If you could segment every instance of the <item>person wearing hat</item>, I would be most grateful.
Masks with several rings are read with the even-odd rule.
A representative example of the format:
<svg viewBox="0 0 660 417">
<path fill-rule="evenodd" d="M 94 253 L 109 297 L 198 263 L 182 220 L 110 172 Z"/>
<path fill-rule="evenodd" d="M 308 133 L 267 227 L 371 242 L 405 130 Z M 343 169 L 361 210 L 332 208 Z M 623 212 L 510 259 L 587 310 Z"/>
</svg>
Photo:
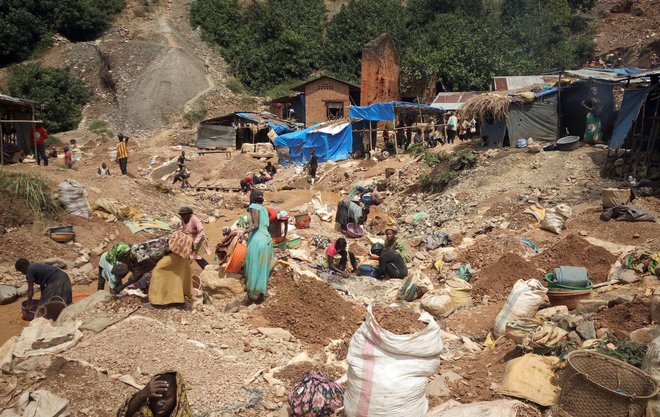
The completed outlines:
<svg viewBox="0 0 660 417">
<path fill-rule="evenodd" d="M 189 258 L 195 260 L 201 269 L 203 269 L 209 264 L 200 254 L 203 248 L 207 255 L 211 254 L 207 244 L 207 239 L 205 235 L 204 227 L 202 221 L 197 216 L 193 214 L 193 210 L 189 207 L 183 207 L 180 208 L 178 213 L 181 219 L 180 228 L 183 232 L 192 236 L 193 238 L 193 250 Z"/>
<path fill-rule="evenodd" d="M 406 244 L 397 237 L 398 233 L 398 229 L 396 225 L 389 225 L 385 230 L 385 248 L 392 250 L 399 254 L 403 258 L 406 263 L 412 262 L 413 257 L 411 253 Z"/>
<path fill-rule="evenodd" d="M 401 256 L 396 252 L 383 246 L 381 243 L 375 243 L 371 248 L 371 255 L 378 258 L 379 263 L 378 268 L 378 274 L 381 279 L 404 279 L 408 274 L 408 270 L 406 264 Z"/>
<path fill-rule="evenodd" d="M 129 154 L 128 152 L 127 143 L 129 138 L 122 134 L 118 134 L 118 142 L 116 147 L 117 153 L 116 162 L 119 164 L 122 175 L 127 175 L 127 163 Z"/>
</svg>

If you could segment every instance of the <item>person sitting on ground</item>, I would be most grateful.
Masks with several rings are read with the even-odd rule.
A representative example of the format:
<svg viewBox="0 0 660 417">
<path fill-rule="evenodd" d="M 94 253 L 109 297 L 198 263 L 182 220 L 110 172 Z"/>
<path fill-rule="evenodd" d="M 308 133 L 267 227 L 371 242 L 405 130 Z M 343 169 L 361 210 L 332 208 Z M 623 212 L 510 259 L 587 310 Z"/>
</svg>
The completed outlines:
<svg viewBox="0 0 660 417">
<path fill-rule="evenodd" d="M 285 238 L 288 233 L 288 223 L 289 219 L 287 211 L 282 211 L 275 208 L 267 208 L 269 219 L 269 232 L 272 238 Z"/>
<path fill-rule="evenodd" d="M 47 158 L 57 158 L 58 154 L 56 149 L 53 145 L 50 150 L 47 156 L 49 157 Z"/>
<path fill-rule="evenodd" d="M 122 263 L 111 264 L 107 259 L 108 252 L 103 252 L 99 258 L 98 277 L 98 283 L 97 290 L 100 291 L 104 289 L 106 280 L 107 281 L 111 292 L 116 288 L 122 284 L 122 279 L 129 273 L 128 267 Z"/>
<path fill-rule="evenodd" d="M 62 270 L 51 265 L 40 263 L 30 263 L 26 258 L 20 258 L 15 263 L 15 269 L 25 275 L 28 284 L 27 297 L 27 304 L 31 306 L 34 295 L 34 284 L 40 285 L 41 296 L 39 300 L 39 305 L 43 305 L 54 297 L 61 297 L 67 305 L 72 304 L 72 295 L 71 282 L 69 276 Z"/>
<path fill-rule="evenodd" d="M 272 178 L 277 172 L 277 170 L 275 166 L 269 161 L 265 167 L 264 169 Z"/>
<path fill-rule="evenodd" d="M 125 264 L 131 274 L 127 282 L 119 285 L 110 291 L 113 294 L 117 294 L 130 285 L 138 281 L 144 274 L 153 270 L 158 262 L 166 255 L 169 254 L 168 235 L 160 238 L 150 240 L 141 244 L 131 245 L 127 243 L 115 243 L 109 251 L 106 257 L 107 261 L 113 265 L 119 262 Z"/>
<path fill-rule="evenodd" d="M 249 172 L 248 175 L 242 179 L 240 181 L 240 186 L 242 191 L 244 192 L 248 192 L 254 188 L 254 184 L 253 177 Z"/>
<path fill-rule="evenodd" d="M 179 187 L 183 189 L 186 188 L 190 188 L 191 186 L 188 181 L 188 178 L 190 178 L 190 171 L 183 165 L 184 166 L 179 166 L 179 168 L 175 173 L 173 180 L 173 185 L 180 181 L 181 183 L 181 187 Z"/>
<path fill-rule="evenodd" d="M 173 372 L 167 372 L 162 374 L 154 376 L 145 387 L 126 400 L 117 413 L 117 417 L 192 417 L 193 415 L 188 402 L 186 388 L 183 378 L 179 373 Z"/>
<path fill-rule="evenodd" d="M 385 233 L 386 237 L 384 246 L 398 253 L 404 260 L 407 263 L 412 262 L 413 256 L 407 246 L 404 242 L 397 238 L 398 231 L 397 226 L 391 225 L 386 227 Z"/>
<path fill-rule="evenodd" d="M 266 170 L 262 170 L 260 173 L 260 178 L 259 176 L 260 183 L 265 183 L 271 180 L 272 178 L 272 177 Z"/>
<path fill-rule="evenodd" d="M 357 270 L 357 262 L 354 254 L 347 249 L 347 242 L 345 238 L 339 238 L 334 242 L 327 246 L 325 253 L 324 266 L 326 270 L 338 273 L 344 277 L 350 276 L 350 273 Z M 351 266 L 351 270 L 348 269 L 348 263 L 349 259 Z"/>
<path fill-rule="evenodd" d="M 378 271 L 380 279 L 402 279 L 406 277 L 408 273 L 407 267 L 402 257 L 396 252 L 386 248 L 381 243 L 372 244 L 371 254 L 378 257 L 379 262 Z"/>
<path fill-rule="evenodd" d="M 203 224 L 197 216 L 193 214 L 193 210 L 189 207 L 181 207 L 178 213 L 181 219 L 180 227 L 182 231 L 192 236 L 194 240 L 193 243 L 193 251 L 191 254 L 190 259 L 196 260 L 196 262 L 202 270 L 209 264 L 200 254 L 203 249 L 207 255 L 211 254 L 207 244 L 207 240 Z"/>
<path fill-rule="evenodd" d="M 413 140 L 414 144 L 418 144 L 423 142 L 423 134 L 421 129 L 420 128 L 416 128 L 415 131 L 413 138 Z"/>
<path fill-rule="evenodd" d="M 104 163 L 106 162 L 102 163 L 101 167 L 99 167 L 97 173 L 101 176 L 109 176 L 111 175 L 106 163 Z"/>
</svg>

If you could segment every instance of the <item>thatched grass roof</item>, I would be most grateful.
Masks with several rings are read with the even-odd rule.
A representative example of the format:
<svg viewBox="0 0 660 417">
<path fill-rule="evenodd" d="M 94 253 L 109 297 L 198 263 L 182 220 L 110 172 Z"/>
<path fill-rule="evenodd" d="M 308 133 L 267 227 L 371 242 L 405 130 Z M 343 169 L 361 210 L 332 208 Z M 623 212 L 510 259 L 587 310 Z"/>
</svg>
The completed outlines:
<svg viewBox="0 0 660 417">
<path fill-rule="evenodd" d="M 512 96 L 505 93 L 484 93 L 470 98 L 462 105 L 458 115 L 460 119 L 472 119 L 470 118 L 481 119 L 492 118 L 499 121 L 506 120 L 508 115 L 509 107 L 512 102 L 524 102 L 523 98 L 519 96 Z"/>
</svg>

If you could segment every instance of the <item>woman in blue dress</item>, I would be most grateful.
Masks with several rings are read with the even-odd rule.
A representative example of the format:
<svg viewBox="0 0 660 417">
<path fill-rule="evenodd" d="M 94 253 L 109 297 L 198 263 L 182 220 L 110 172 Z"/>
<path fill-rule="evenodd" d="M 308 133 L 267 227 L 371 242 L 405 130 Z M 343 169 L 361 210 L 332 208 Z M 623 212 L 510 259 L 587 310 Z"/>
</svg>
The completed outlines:
<svg viewBox="0 0 660 417">
<path fill-rule="evenodd" d="M 267 285 L 270 273 L 273 254 L 272 238 L 268 230 L 269 224 L 269 217 L 266 209 L 263 205 L 264 198 L 262 190 L 252 189 L 250 196 L 250 204 L 248 210 L 251 221 L 249 227 L 244 231 L 249 234 L 249 239 L 247 249 L 247 254 L 244 263 L 244 268 L 247 284 L 247 296 L 249 300 L 260 302 L 264 301 L 267 291 Z"/>
</svg>

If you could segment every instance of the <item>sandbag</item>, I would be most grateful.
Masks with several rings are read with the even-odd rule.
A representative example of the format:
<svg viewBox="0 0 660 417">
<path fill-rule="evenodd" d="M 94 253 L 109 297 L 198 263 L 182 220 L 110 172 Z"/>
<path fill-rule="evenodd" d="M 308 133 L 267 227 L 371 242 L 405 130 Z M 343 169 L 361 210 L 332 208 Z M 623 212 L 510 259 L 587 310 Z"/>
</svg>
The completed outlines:
<svg viewBox="0 0 660 417">
<path fill-rule="evenodd" d="M 559 361 L 558 357 L 550 356 L 542 356 L 534 354 L 528 354 L 511 360 L 507 363 L 502 383 L 497 387 L 497 392 L 504 395 L 525 399 L 545 407 L 550 407 L 556 403 L 559 388 L 552 383 L 554 375 L 553 368 Z"/>
<path fill-rule="evenodd" d="M 91 210 L 86 197 L 86 193 L 82 185 L 76 181 L 68 179 L 59 184 L 59 193 L 58 198 L 60 203 L 64 208 L 67 213 L 89 219 Z"/>
<path fill-rule="evenodd" d="M 518 280 L 515 284 L 507 300 L 507 302 L 496 317 L 494 331 L 496 338 L 505 334 L 506 324 L 512 321 L 522 319 L 531 319 L 536 313 L 542 303 L 547 290 L 538 280 L 534 279 L 528 280 Z"/>
<path fill-rule="evenodd" d="M 69 400 L 60 397 L 47 390 L 40 389 L 33 391 L 25 391 L 19 398 L 17 404 L 13 409 L 5 410 L 0 416 L 41 417 L 65 417 L 70 415 L 68 409 Z"/>
<path fill-rule="evenodd" d="M 25 358 L 42 355 L 56 354 L 64 351 L 76 345 L 79 340 L 83 335 L 79 328 L 82 323 L 80 320 L 64 322 L 61 326 L 55 326 L 52 321 L 44 318 L 35 318 L 28 326 L 24 328 L 13 349 L 13 356 L 21 358 Z"/>
<path fill-rule="evenodd" d="M 445 284 L 445 288 L 449 291 L 453 306 L 457 309 L 462 307 L 471 306 L 473 302 L 471 296 L 472 286 L 468 283 L 461 279 L 457 278 L 452 278 L 447 280 Z"/>
<path fill-rule="evenodd" d="M 376 320 L 372 312 L 374 303 L 368 309 L 366 320 L 354 334 L 349 345 L 348 356 L 347 386 L 344 396 L 345 413 L 347 417 L 388 417 L 393 416 L 422 417 L 428 412 L 428 402 L 425 391 L 430 377 L 435 373 L 440 363 L 440 355 L 443 347 L 438 325 L 428 313 L 424 312 L 420 315 L 420 320 L 429 324 L 424 330 L 410 335 L 396 335 L 382 328 Z"/>
<path fill-rule="evenodd" d="M 607 188 L 602 190 L 602 205 L 605 209 L 617 206 L 628 204 L 631 200 L 632 195 L 630 189 L 625 189 Z"/>
<path fill-rule="evenodd" d="M 566 220 L 572 217 L 572 210 L 569 205 L 564 204 L 560 204 L 555 207 L 545 211 L 545 217 L 542 222 L 540 227 L 542 229 L 550 231 L 556 234 L 560 234 L 563 229 L 565 229 L 565 224 Z"/>
<path fill-rule="evenodd" d="M 430 291 L 423 295 L 421 299 L 421 307 L 435 317 L 442 318 L 449 316 L 454 310 L 454 308 L 451 297 L 448 290 L 444 289 L 440 289 L 436 290 Z"/>
<path fill-rule="evenodd" d="M 454 400 L 450 400 L 428 412 L 427 417 L 541 417 L 541 412 L 532 406 L 516 400 L 499 400 L 478 402 L 467 404 L 461 404 Z"/>
</svg>

